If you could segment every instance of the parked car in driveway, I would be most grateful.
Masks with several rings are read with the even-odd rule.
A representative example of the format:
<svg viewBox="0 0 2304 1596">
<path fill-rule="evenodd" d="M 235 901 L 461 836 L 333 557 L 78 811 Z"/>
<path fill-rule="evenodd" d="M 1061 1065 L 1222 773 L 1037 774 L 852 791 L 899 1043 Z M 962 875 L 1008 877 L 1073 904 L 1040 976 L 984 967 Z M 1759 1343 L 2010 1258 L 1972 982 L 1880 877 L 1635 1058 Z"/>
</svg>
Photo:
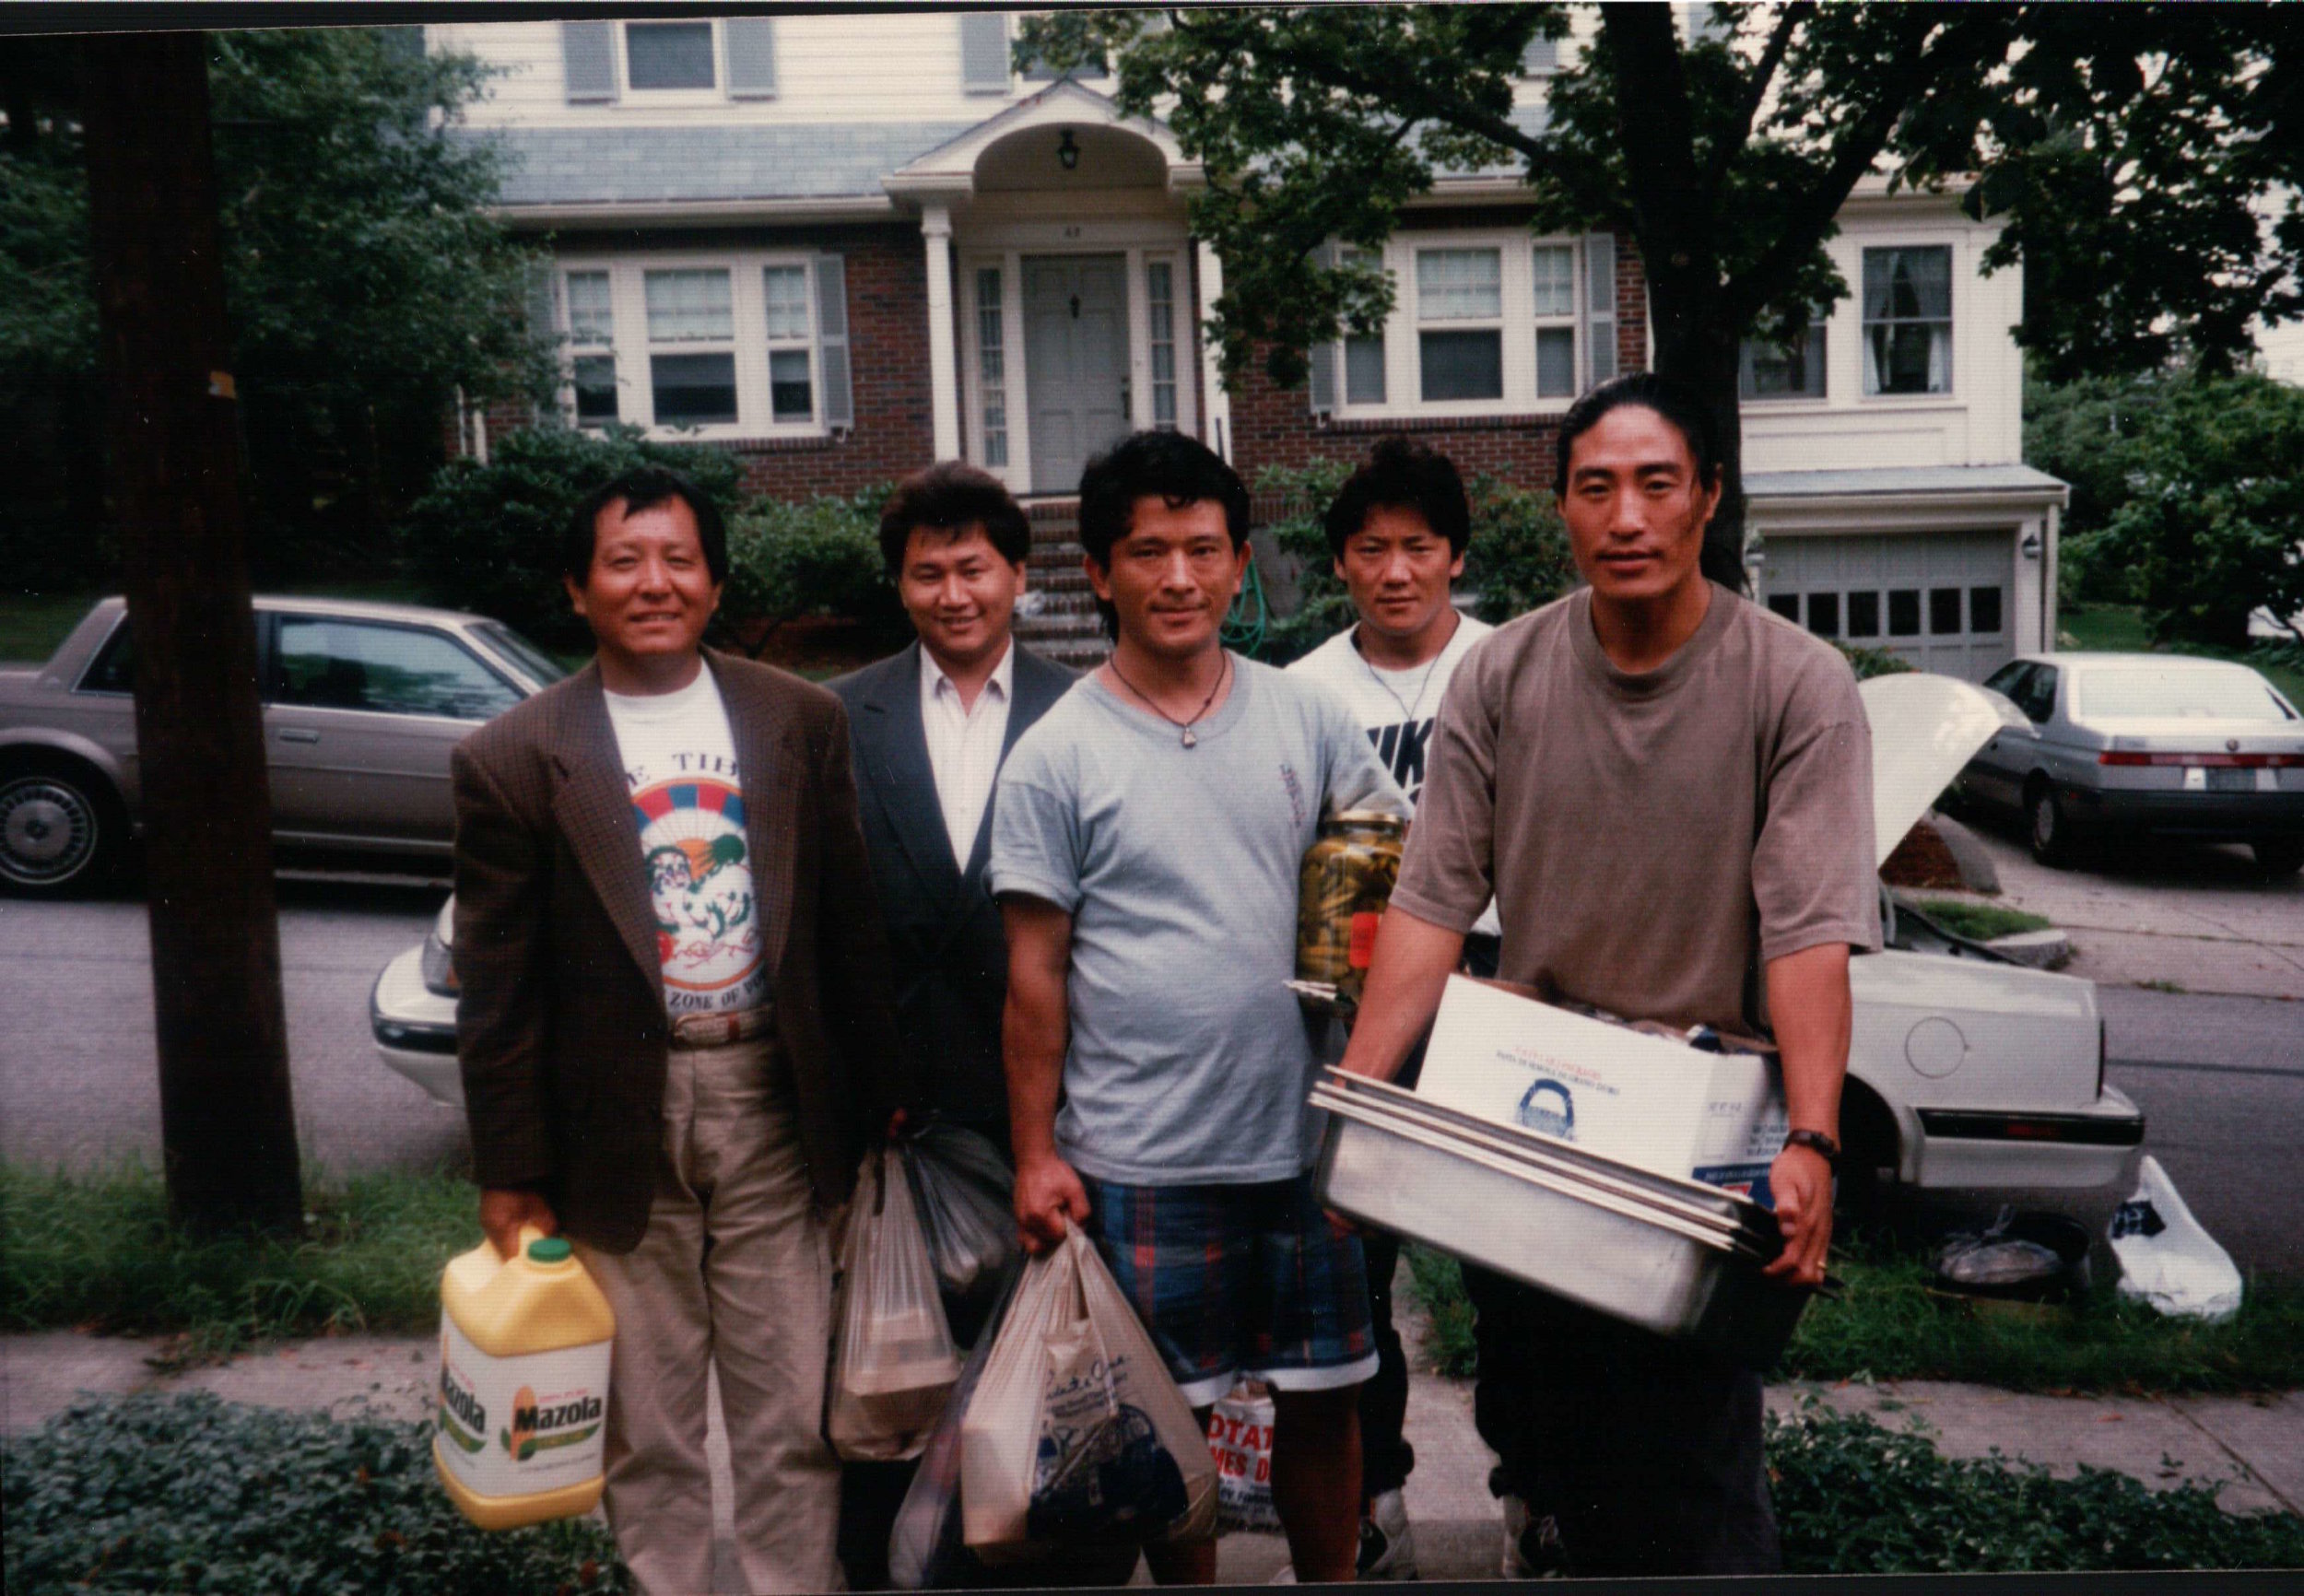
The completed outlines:
<svg viewBox="0 0 2304 1596">
<path fill-rule="evenodd" d="M 1963 802 L 2022 814 L 2034 858 L 2052 866 L 2068 863 L 2086 842 L 2128 834 L 2248 843 L 2266 874 L 2286 875 L 2304 867 L 2304 715 L 2256 671 L 2237 663 L 2173 655 L 2067 651 L 2021 656 L 1988 677 L 1983 687 L 2012 702 L 2021 718 L 1986 742 L 1962 771 L 1958 790 Z"/>
<path fill-rule="evenodd" d="M 1849 1084 L 1843 1100 L 1844 1187 L 1851 1191 L 1898 1185 L 1919 1189 L 2098 1188 L 2129 1178 L 2144 1134 L 2144 1118 L 2133 1101 L 2104 1081 L 2104 1034 L 2092 981 L 2021 967 L 1888 898 L 1886 951 L 1851 961 L 1854 1016 Z M 2004 707 L 1976 687 L 1951 678 L 1914 674 L 1876 678 L 1861 688 L 1875 729 L 1875 816 L 1879 863 L 1929 808 L 1974 750 L 2005 724 Z M 456 1059 L 452 899 L 424 941 L 389 962 L 371 995 L 371 1028 L 383 1062 L 444 1105 L 463 1105 Z"/>
<path fill-rule="evenodd" d="M 501 623 L 473 615 L 394 604 L 259 596 L 255 601 L 260 691 L 276 842 L 286 851 L 320 849 L 404 860 L 446 860 L 453 830 L 448 752 L 471 729 L 566 674 L 551 658 Z M 0 882 L 20 892 L 54 895 L 101 880 L 138 826 L 142 787 L 132 696 L 135 643 L 122 599 L 100 600 L 43 665 L 0 671 Z"/>
</svg>

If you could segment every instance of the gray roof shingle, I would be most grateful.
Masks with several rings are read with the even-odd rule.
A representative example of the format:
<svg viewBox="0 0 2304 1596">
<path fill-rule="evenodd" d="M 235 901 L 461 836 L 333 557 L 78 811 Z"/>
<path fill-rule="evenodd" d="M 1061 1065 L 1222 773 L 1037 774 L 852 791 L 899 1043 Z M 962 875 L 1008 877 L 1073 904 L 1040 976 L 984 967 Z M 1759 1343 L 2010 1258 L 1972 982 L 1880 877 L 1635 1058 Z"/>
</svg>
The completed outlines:
<svg viewBox="0 0 2304 1596">
<path fill-rule="evenodd" d="M 967 123 L 715 125 L 711 126 L 462 129 L 457 136 L 496 142 L 508 157 L 500 203 L 508 207 L 581 204 L 655 204 L 882 195 L 881 178 L 974 125 Z"/>
</svg>

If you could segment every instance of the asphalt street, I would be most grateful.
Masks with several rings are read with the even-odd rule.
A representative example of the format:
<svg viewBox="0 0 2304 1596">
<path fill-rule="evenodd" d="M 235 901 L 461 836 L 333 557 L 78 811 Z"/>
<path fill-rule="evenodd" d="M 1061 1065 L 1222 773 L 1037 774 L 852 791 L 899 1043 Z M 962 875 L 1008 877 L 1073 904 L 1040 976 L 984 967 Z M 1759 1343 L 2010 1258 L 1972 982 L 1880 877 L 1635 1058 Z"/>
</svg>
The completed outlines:
<svg viewBox="0 0 2304 1596">
<path fill-rule="evenodd" d="M 2200 1218 L 2244 1267 L 2304 1278 L 2304 1003 L 2104 986 L 2099 991 L 2109 1032 L 2110 1078 L 2145 1108 L 2148 1143 Z M 128 898 L 53 904 L 0 898 L 0 1157 L 35 1167 L 91 1167 L 127 1154 L 157 1163 L 160 1142 L 145 905 Z M 422 937 L 443 895 L 438 886 L 285 880 L 280 884 L 281 933 L 296 1110 L 306 1155 L 328 1169 L 454 1166 L 465 1155 L 462 1120 L 380 1063 L 369 1037 L 368 994 L 383 963 Z M 2082 1218 L 2126 1193 L 2106 1193 Z"/>
<path fill-rule="evenodd" d="M 147 909 L 142 900 L 119 898 L 44 904 L 0 898 L 0 1157 L 34 1168 L 88 1168 L 127 1154 L 158 1167 L 160 1136 Z M 305 1156 L 326 1169 L 432 1167 L 464 1157 L 463 1119 L 380 1063 L 370 1039 L 368 1014 L 370 990 L 385 961 L 422 938 L 445 895 L 443 888 L 284 880 L 279 883 L 280 934 L 295 1110 Z"/>
</svg>

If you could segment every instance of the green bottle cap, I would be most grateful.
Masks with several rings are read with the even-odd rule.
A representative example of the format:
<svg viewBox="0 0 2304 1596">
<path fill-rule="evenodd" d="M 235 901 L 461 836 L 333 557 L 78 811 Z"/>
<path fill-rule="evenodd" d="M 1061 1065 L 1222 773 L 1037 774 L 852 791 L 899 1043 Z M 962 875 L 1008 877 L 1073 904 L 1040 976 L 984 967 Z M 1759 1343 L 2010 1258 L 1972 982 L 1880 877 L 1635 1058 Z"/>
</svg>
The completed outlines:
<svg viewBox="0 0 2304 1596">
<path fill-rule="evenodd" d="M 552 1237 L 540 1238 L 528 1244 L 526 1254 L 530 1261 L 540 1263 L 555 1263 L 566 1261 L 572 1255 L 571 1244 L 564 1238 Z"/>
</svg>

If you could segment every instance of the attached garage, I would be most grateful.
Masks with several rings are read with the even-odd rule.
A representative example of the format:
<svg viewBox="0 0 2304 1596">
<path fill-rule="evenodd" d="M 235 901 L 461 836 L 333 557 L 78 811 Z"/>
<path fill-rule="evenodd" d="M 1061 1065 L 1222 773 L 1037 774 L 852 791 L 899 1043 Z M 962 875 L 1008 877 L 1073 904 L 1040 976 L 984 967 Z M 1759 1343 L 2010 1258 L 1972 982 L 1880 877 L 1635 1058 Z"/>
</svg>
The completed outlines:
<svg viewBox="0 0 2304 1596">
<path fill-rule="evenodd" d="M 2052 646 L 2055 518 L 2066 490 L 2062 483 L 2027 466 L 1762 474 L 1746 477 L 1749 526 L 1759 536 L 1754 586 L 1767 606 L 1818 635 L 1848 645 L 1893 651 L 1922 670 L 1979 682 L 2016 654 Z"/>
</svg>

